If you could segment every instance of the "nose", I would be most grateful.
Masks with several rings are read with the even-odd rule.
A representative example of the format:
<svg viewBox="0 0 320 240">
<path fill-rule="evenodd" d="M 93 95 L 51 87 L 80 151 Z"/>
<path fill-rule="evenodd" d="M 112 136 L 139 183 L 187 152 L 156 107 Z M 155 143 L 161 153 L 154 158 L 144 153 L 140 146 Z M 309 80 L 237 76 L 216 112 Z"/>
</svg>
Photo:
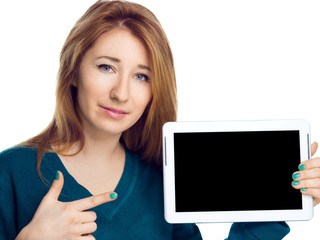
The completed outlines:
<svg viewBox="0 0 320 240">
<path fill-rule="evenodd" d="M 128 101 L 129 95 L 129 87 L 130 89 L 129 82 L 129 77 L 121 76 L 116 80 L 114 85 L 110 93 L 110 96 L 113 101 L 118 102 L 124 102 Z"/>
</svg>

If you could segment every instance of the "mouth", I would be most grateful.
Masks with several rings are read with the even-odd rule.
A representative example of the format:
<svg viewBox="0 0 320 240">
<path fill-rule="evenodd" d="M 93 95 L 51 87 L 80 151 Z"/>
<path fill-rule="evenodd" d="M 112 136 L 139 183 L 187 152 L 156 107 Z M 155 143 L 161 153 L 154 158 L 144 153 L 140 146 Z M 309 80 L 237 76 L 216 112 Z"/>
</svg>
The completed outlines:
<svg viewBox="0 0 320 240">
<path fill-rule="evenodd" d="M 110 117 L 116 119 L 121 119 L 125 117 L 125 116 L 129 113 L 123 110 L 119 109 L 118 109 L 107 107 L 105 107 L 101 106 L 102 110 Z"/>
</svg>

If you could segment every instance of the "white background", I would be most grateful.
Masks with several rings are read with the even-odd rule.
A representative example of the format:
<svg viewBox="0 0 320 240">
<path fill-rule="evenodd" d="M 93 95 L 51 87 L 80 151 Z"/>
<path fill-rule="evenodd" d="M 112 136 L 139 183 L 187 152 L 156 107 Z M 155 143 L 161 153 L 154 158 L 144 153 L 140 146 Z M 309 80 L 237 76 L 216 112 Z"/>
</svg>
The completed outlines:
<svg viewBox="0 0 320 240">
<path fill-rule="evenodd" d="M 309 120 L 312 132 L 312 141 L 320 141 L 319 87 L 320 71 L 320 3 L 316 1 L 276 0 L 261 1 L 257 0 L 212 0 L 183 1 L 161 0 L 135 0 L 153 11 L 160 21 L 169 38 L 174 55 L 178 86 L 179 113 L 178 120 L 228 120 L 283 119 L 300 118 Z M 66 37 L 76 21 L 94 1 L 90 0 L 58 0 L 54 1 L 34 0 L 0 1 L 0 107 L 1 111 L 0 138 L 0 151 L 35 135 L 44 129 L 52 118 L 54 112 L 56 77 L 58 69 L 59 54 Z M 313 240 L 320 238 L 320 205 L 315 210 L 315 217 L 309 222 L 290 222 L 291 232 L 285 239 L 290 240 L 308 239 Z M 204 239 L 224 239 L 228 234 L 230 224 L 200 224 Z M 234 187 L 243 187 L 240 180 Z M 212 195 L 217 190 L 212 189 Z M 277 166 L 270 165 L 270 169 Z"/>
</svg>

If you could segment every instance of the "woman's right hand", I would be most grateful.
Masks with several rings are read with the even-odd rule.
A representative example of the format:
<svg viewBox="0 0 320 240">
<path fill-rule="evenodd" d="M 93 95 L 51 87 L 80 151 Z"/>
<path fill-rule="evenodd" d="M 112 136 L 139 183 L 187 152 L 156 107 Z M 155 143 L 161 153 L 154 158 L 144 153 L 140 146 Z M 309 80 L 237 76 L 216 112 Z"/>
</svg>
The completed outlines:
<svg viewBox="0 0 320 240">
<path fill-rule="evenodd" d="M 16 239 L 17 240 L 31 239 L 34 240 L 40 239 L 53 240 L 58 240 L 62 239 L 64 240 L 81 239 L 85 240 L 90 239 L 96 239 L 90 234 L 96 231 L 97 227 L 95 221 L 97 217 L 95 211 L 84 211 L 104 203 L 115 200 L 117 196 L 117 194 L 113 192 L 105 193 L 96 195 L 86 198 L 71 202 L 61 202 L 57 200 L 61 192 L 64 183 L 64 179 L 62 173 L 58 171 L 57 176 L 58 180 L 54 180 L 53 184 L 41 202 L 36 212 L 31 221 L 19 234 Z"/>
</svg>

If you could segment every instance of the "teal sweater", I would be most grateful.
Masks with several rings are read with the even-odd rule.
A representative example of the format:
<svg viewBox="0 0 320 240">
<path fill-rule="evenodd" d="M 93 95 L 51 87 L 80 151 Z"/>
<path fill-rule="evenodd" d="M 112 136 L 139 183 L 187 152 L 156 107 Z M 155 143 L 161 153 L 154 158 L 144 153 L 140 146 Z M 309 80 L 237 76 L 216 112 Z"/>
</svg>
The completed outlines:
<svg viewBox="0 0 320 240">
<path fill-rule="evenodd" d="M 126 151 L 126 161 L 122 176 L 115 190 L 118 194 L 118 199 L 112 202 L 106 203 L 92 209 L 97 215 L 97 231 L 92 234 L 97 240 L 128 239 L 146 239 L 155 240 L 182 239 L 186 240 L 203 239 L 196 224 L 169 224 L 164 220 L 163 199 L 163 189 L 161 172 L 140 160 L 138 155 Z M 10 240 L 15 238 L 20 231 L 30 222 L 42 199 L 48 191 L 48 187 L 41 181 L 36 171 L 36 150 L 25 147 L 14 147 L 0 153 L 0 239 Z M 41 166 L 41 172 L 50 185 L 55 177 L 56 171 L 60 170 L 64 176 L 64 185 L 58 201 L 68 202 L 92 196 L 89 191 L 77 182 L 67 171 L 56 153 L 46 153 L 43 158 Z M 282 239 L 290 230 L 285 223 L 233 223 L 227 240 L 238 240 L 242 239 L 249 240 L 259 239 L 270 240 Z"/>
</svg>

